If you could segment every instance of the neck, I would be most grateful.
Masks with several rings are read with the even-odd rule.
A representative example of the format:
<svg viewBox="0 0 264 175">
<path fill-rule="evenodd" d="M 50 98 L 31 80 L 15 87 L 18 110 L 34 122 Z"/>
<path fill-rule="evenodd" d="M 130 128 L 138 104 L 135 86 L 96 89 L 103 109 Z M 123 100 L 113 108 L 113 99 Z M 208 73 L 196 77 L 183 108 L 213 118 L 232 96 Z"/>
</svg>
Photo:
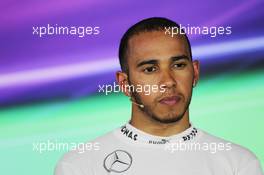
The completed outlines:
<svg viewBox="0 0 264 175">
<path fill-rule="evenodd" d="M 132 117 L 130 123 L 131 125 L 140 130 L 152 135 L 159 136 L 165 136 L 165 137 L 178 134 L 178 133 L 182 132 L 188 128 L 190 127 L 189 116 L 189 110 L 186 110 L 182 119 L 176 122 L 170 123 L 161 123 L 153 119 L 140 110 L 139 110 L 137 106 L 133 105 L 132 110 Z"/>
</svg>

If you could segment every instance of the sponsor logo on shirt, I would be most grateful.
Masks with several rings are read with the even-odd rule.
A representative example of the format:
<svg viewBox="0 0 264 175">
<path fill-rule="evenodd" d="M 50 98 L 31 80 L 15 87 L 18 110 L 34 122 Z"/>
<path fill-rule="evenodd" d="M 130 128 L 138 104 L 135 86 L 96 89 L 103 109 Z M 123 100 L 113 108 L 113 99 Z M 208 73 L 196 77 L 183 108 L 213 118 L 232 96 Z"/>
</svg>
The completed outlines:
<svg viewBox="0 0 264 175">
<path fill-rule="evenodd" d="M 197 135 L 198 131 L 196 128 L 193 128 L 191 132 L 188 134 L 182 137 L 183 139 L 183 141 L 191 140 L 192 139 Z"/>
<path fill-rule="evenodd" d="M 121 128 L 121 132 L 129 138 L 135 141 L 137 140 L 138 134 L 133 133 L 133 131 L 131 131 L 127 128 L 125 127 L 127 126 L 122 126 Z"/>
<path fill-rule="evenodd" d="M 106 171 L 110 173 L 112 172 L 117 173 L 121 173 L 128 170 L 131 167 L 132 163 L 132 157 L 127 151 L 123 150 L 116 150 L 106 156 L 104 160 L 104 164 L 103 165 Z"/>
<path fill-rule="evenodd" d="M 162 139 L 160 140 L 149 140 L 149 142 L 147 143 L 152 144 L 165 144 L 169 142 L 170 141 L 166 139 Z"/>
</svg>

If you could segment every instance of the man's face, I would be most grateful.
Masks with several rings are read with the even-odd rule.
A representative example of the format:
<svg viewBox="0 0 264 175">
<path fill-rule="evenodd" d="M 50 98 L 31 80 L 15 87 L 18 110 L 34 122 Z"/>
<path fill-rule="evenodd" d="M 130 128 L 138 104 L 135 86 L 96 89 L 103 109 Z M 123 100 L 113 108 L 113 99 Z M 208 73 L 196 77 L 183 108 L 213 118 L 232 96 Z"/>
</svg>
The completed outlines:
<svg viewBox="0 0 264 175">
<path fill-rule="evenodd" d="M 192 94 L 192 87 L 195 76 L 195 70 L 198 70 L 198 61 L 191 62 L 187 42 L 183 36 L 172 37 L 165 35 L 164 31 L 154 31 L 152 32 L 143 32 L 130 38 L 129 43 L 129 48 L 127 54 L 127 58 L 129 71 L 128 76 L 130 84 L 135 86 L 139 85 L 143 87 L 146 86 L 158 86 L 159 88 L 157 92 L 150 92 L 150 94 L 143 92 L 135 92 L 131 94 L 132 98 L 138 103 L 143 104 L 145 107 L 140 109 L 149 116 L 157 121 L 164 123 L 176 122 L 182 118 L 189 106 Z"/>
</svg>

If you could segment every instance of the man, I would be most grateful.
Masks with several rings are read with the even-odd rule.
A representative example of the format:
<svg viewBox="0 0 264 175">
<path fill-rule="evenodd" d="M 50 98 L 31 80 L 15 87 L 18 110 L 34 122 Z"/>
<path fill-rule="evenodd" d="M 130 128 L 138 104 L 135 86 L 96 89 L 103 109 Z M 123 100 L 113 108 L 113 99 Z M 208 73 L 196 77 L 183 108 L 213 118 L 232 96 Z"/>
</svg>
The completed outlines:
<svg viewBox="0 0 264 175">
<path fill-rule="evenodd" d="M 124 35 L 121 40 L 119 51 L 119 57 L 122 71 L 118 71 L 116 75 L 117 81 L 121 87 L 125 95 L 129 97 L 132 103 L 132 113 L 131 120 L 123 126 L 105 135 L 94 140 L 92 143 L 100 143 L 100 149 L 86 152 L 81 154 L 76 151 L 72 151 L 66 154 L 60 161 L 55 170 L 55 175 L 97 175 L 112 174 L 141 175 L 149 174 L 154 175 L 171 174 L 192 175 L 196 174 L 203 175 L 261 175 L 262 171 L 258 160 L 251 152 L 241 147 L 210 135 L 203 131 L 194 127 L 189 120 L 189 105 L 191 100 L 193 87 L 197 84 L 199 77 L 199 62 L 196 60 L 192 60 L 192 56 L 190 43 L 186 35 L 178 34 L 174 36 L 168 35 L 169 29 L 176 28 L 180 28 L 178 24 L 165 18 L 150 18 L 139 22 L 131 27 Z M 150 94 L 143 91 L 138 91 L 138 87 L 142 87 L 141 90 L 145 87 L 152 87 Z"/>
</svg>

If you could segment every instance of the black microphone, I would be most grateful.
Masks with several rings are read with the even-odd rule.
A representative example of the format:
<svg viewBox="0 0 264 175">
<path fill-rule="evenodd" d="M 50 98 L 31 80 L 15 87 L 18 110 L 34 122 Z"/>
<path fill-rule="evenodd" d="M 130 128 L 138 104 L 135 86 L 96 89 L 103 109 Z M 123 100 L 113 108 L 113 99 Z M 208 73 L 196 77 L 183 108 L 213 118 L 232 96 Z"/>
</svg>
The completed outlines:
<svg viewBox="0 0 264 175">
<path fill-rule="evenodd" d="M 133 101 L 131 97 L 130 100 L 130 101 L 135 104 L 139 106 L 140 108 L 144 108 L 144 105 L 143 104 L 139 104 Z"/>
</svg>

